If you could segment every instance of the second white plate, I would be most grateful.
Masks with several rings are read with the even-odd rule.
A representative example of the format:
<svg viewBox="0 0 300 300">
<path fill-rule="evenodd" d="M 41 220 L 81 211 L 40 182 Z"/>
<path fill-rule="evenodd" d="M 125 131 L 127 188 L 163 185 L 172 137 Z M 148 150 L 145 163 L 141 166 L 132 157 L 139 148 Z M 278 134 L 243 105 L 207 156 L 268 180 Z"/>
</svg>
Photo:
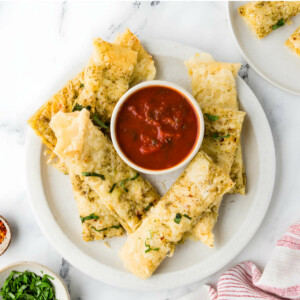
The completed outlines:
<svg viewBox="0 0 300 300">
<path fill-rule="evenodd" d="M 207 277 L 220 269 L 237 255 L 253 236 L 261 223 L 267 210 L 272 193 L 275 175 L 275 157 L 274 146 L 271 131 L 265 115 L 256 97 L 242 79 L 237 77 L 237 89 L 242 108 L 247 114 L 243 131 L 243 148 L 248 181 L 246 196 L 236 195 L 226 195 L 221 207 L 220 216 L 215 231 L 216 247 L 212 249 L 199 242 L 188 241 L 182 245 L 178 246 L 173 257 L 165 260 L 151 278 L 147 280 L 140 280 L 126 270 L 118 256 L 118 252 L 126 240 L 126 236 L 107 240 L 112 248 L 107 248 L 102 241 L 84 242 L 81 236 L 81 225 L 68 176 L 63 175 L 47 164 L 43 153 L 45 149 L 39 140 L 30 129 L 27 142 L 27 169 L 28 189 L 33 211 L 40 226 L 46 236 L 55 248 L 73 265 L 90 276 L 106 283 L 120 287 L 139 290 L 154 290 L 175 288 Z M 143 41 L 143 45 L 153 55 L 157 69 L 157 79 L 167 80 L 178 84 L 191 92 L 189 77 L 183 61 L 201 50 L 168 41 L 157 40 Z M 160 193 L 164 194 L 181 171 L 156 177 L 147 176 Z"/>
<path fill-rule="evenodd" d="M 236 10 L 246 2 L 239 1 L 230 1 L 228 4 L 228 12 L 230 25 L 235 39 L 242 54 L 249 64 L 264 78 L 274 85 L 293 94 L 300 95 L 300 57 L 293 53 L 284 44 L 288 37 L 300 26 L 300 14 L 292 19 L 292 25 L 286 25 L 278 29 L 262 39 L 259 39 L 255 37 Z"/>
</svg>

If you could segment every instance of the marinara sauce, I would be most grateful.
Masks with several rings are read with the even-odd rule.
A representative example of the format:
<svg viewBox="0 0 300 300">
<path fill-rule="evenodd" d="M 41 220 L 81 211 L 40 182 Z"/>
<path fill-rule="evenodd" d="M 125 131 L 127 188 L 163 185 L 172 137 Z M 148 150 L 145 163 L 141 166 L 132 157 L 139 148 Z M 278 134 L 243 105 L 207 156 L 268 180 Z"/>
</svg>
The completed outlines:
<svg viewBox="0 0 300 300">
<path fill-rule="evenodd" d="M 192 105 L 186 97 L 174 89 L 161 86 L 150 86 L 139 90 L 129 96 L 121 108 L 117 116 L 116 125 L 116 135 L 117 141 L 124 154 L 134 163 L 144 168 L 152 170 L 161 170 L 170 168 L 182 162 L 190 153 L 196 144 L 199 132 L 199 122 L 195 111 Z"/>
</svg>

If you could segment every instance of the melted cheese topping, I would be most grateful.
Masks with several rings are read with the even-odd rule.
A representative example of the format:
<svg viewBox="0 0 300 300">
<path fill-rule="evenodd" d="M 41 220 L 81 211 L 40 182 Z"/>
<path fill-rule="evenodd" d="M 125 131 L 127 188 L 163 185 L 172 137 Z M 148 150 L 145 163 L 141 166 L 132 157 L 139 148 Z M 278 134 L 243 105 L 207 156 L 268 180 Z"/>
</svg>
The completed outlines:
<svg viewBox="0 0 300 300">
<path fill-rule="evenodd" d="M 285 23 L 292 17 L 296 15 L 300 12 L 300 1 L 254 1 L 246 4 L 237 9 L 238 11 L 245 21 L 250 28 L 258 38 L 262 38 L 269 34 L 269 33 L 273 31 L 273 26 L 277 24 L 279 20 L 284 20 Z"/>
<path fill-rule="evenodd" d="M 98 88 L 101 95 L 102 86 L 97 86 L 97 80 L 111 83 L 110 89 L 105 90 L 101 98 L 104 102 L 103 95 L 107 96 L 108 102 L 115 102 L 121 94 L 115 91 L 124 91 L 124 86 L 131 86 L 138 82 L 145 80 L 152 80 L 155 76 L 155 69 L 153 59 L 144 49 L 137 38 L 127 28 L 124 33 L 119 35 L 115 43 L 117 47 L 109 47 L 108 43 L 104 42 L 101 45 L 101 40 L 97 39 L 94 42 L 94 49 L 93 58 L 90 60 L 96 64 L 94 71 L 89 63 L 88 75 L 85 74 L 85 70 L 73 79 L 68 82 L 66 86 L 45 103 L 28 121 L 29 125 L 33 128 L 37 135 L 41 137 L 43 143 L 52 151 L 56 144 L 56 138 L 54 133 L 49 124 L 53 116 L 59 111 L 66 112 L 71 112 L 75 104 L 80 99 L 81 103 L 92 104 L 93 96 L 90 100 L 86 97 L 81 96 L 86 84 L 85 79 L 92 78 L 87 85 L 88 87 L 95 86 L 97 87 L 93 95 L 98 94 Z M 94 191 L 88 192 L 91 188 L 79 179 L 71 176 L 71 182 L 73 186 L 74 195 L 78 206 L 80 215 L 84 217 L 85 211 L 84 207 L 86 204 L 87 212 L 94 213 L 100 216 L 101 226 L 106 229 L 119 223 L 106 208 L 106 207 L 94 200 L 99 198 Z M 83 238 L 87 241 L 121 234 L 124 229 L 109 229 L 104 232 L 98 233 L 90 227 L 94 226 L 95 221 L 91 220 L 82 224 L 83 230 Z M 68 173 L 64 163 L 51 154 L 51 164 L 59 170 Z M 137 60 L 132 71 L 130 63 L 135 61 L 133 51 L 137 52 Z M 109 112 L 113 108 L 109 104 L 104 106 Z M 98 72 L 99 78 L 97 76 L 93 77 L 103 65 L 103 72 Z M 109 119 L 109 113 L 104 119 Z M 131 55 L 127 60 L 127 53 Z M 93 107 L 93 111 L 97 110 Z"/>
<path fill-rule="evenodd" d="M 185 63 L 192 80 L 193 93 L 201 107 L 208 105 L 215 105 L 229 108 L 233 110 L 238 110 L 238 103 L 236 91 L 235 78 L 240 67 L 240 64 L 227 64 L 216 62 L 210 54 L 204 53 L 194 55 L 187 61 Z M 246 178 L 242 157 L 242 151 L 239 139 L 237 142 L 237 147 L 235 156 L 230 173 L 231 178 L 235 181 L 235 188 L 230 192 L 245 194 Z M 215 69 L 215 73 L 209 73 L 208 63 L 212 63 L 213 62 L 216 64 Z M 208 74 L 210 79 L 204 85 L 205 75 L 203 74 Z M 227 71 L 231 69 L 231 74 Z M 200 93 L 196 92 L 200 89 Z"/>
<path fill-rule="evenodd" d="M 231 192 L 245 193 L 245 174 L 243 165 L 240 138 L 243 120 L 246 113 L 238 111 L 238 105 L 235 82 L 235 77 L 240 67 L 240 64 L 230 64 L 215 62 L 211 55 L 205 53 L 201 53 L 195 55 L 185 62 L 192 80 L 193 94 L 205 113 L 219 117 L 217 121 L 209 121 L 205 116 L 205 123 L 206 127 L 205 134 L 201 149 L 207 153 L 217 165 L 224 169 L 236 183 Z M 213 246 L 214 240 L 213 229 L 217 220 L 221 200 L 208 212 L 203 213 L 202 217 L 193 229 L 190 236 L 194 240 L 200 240 L 209 246 Z M 223 139 L 214 139 L 212 135 L 221 136 L 230 136 Z"/>
<path fill-rule="evenodd" d="M 82 111 L 71 113 L 57 113 L 52 119 L 50 124 L 57 138 L 57 143 L 54 152 L 61 159 L 65 162 L 69 170 L 82 178 L 82 172 L 91 172 L 103 175 L 105 179 L 93 176 L 89 177 L 84 177 L 85 182 L 98 194 L 100 200 L 111 212 L 115 217 L 129 233 L 133 232 L 140 224 L 141 220 L 146 214 L 146 207 L 157 202 L 161 198 L 147 180 L 144 180 L 141 176 L 136 179 L 124 183 L 124 187 L 120 184 L 123 180 L 135 177 L 137 172 L 125 164 L 118 155 L 109 139 L 93 124 L 89 118 L 90 112 L 84 108 Z M 116 184 L 114 190 L 110 193 L 111 187 Z M 126 187 L 127 191 L 123 188 Z"/>
<path fill-rule="evenodd" d="M 202 144 L 201 149 L 210 156 L 215 164 L 222 168 L 225 172 L 229 173 L 231 169 L 235 155 L 237 144 L 239 140 L 241 132 L 245 114 L 244 112 L 228 109 L 217 106 L 205 106 L 203 109 L 204 114 L 208 114 L 210 115 L 217 116 L 218 120 L 214 121 L 210 121 L 207 117 L 204 117 L 205 121 L 205 137 Z"/>
<path fill-rule="evenodd" d="M 99 219 L 95 219 L 85 220 L 82 224 L 82 236 L 85 241 L 89 241 L 103 239 L 107 237 L 108 238 L 115 236 L 119 236 L 123 234 L 124 230 L 120 224 L 113 215 L 100 200 L 98 194 L 79 176 L 71 172 L 69 172 L 70 179 L 72 184 L 74 195 L 77 205 L 80 217 L 86 217 L 92 214 L 96 215 Z"/>
<path fill-rule="evenodd" d="M 151 55 L 148 54 L 141 44 L 137 37 L 132 33 L 127 28 L 123 34 L 118 34 L 116 39 L 114 43 L 123 47 L 129 48 L 137 52 L 137 62 L 134 69 L 130 82 L 130 86 L 136 85 L 138 83 L 144 80 L 153 80 L 156 74 L 156 70 L 154 64 L 154 62 Z"/>
<path fill-rule="evenodd" d="M 297 54 L 300 56 L 300 25 L 295 31 L 288 39 L 285 44 L 287 46 Z"/>
<path fill-rule="evenodd" d="M 162 261 L 184 237 L 192 228 L 199 219 L 202 213 L 221 199 L 224 193 L 228 192 L 234 185 L 229 176 L 220 168 L 216 166 L 204 152 L 200 151 L 193 159 L 185 170 L 157 205 L 151 209 L 149 216 L 145 219 L 140 227 L 130 236 L 121 250 L 120 256 L 127 269 L 137 276 L 144 279 L 148 278 L 156 269 Z M 179 222 L 174 221 L 178 213 L 182 216 Z"/>
<path fill-rule="evenodd" d="M 187 61 L 186 64 L 191 80 L 193 95 L 198 102 L 201 107 L 208 105 L 220 105 L 224 107 L 232 108 L 233 106 L 238 107 L 237 98 L 235 80 L 234 78 L 240 68 L 241 64 L 234 64 L 214 62 L 203 62 L 205 63 L 194 62 L 194 57 L 191 61 Z"/>
<path fill-rule="evenodd" d="M 92 106 L 92 112 L 96 111 L 99 115 L 102 121 L 106 121 L 110 119 L 113 110 L 117 102 L 128 89 L 132 73 L 137 62 L 137 52 L 130 49 L 122 47 L 118 45 L 111 44 L 100 39 L 94 39 L 93 44 L 93 54 L 85 70 L 84 85 L 84 90 L 76 102 L 84 107 L 88 106 Z"/>
</svg>

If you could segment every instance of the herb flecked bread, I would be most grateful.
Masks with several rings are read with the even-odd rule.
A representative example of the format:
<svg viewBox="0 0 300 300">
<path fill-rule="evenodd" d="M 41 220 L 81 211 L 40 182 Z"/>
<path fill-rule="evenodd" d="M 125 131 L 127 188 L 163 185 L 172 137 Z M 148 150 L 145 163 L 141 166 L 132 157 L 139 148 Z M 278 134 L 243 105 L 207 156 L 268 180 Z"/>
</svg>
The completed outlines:
<svg viewBox="0 0 300 300">
<path fill-rule="evenodd" d="M 203 110 L 206 128 L 205 135 L 201 149 L 209 155 L 216 164 L 229 174 L 235 185 L 230 192 L 245 194 L 245 184 L 246 186 L 245 174 L 242 157 L 240 138 L 245 113 L 238 111 L 238 104 L 235 80 L 237 73 L 240 68 L 240 64 L 234 64 L 215 62 L 212 56 L 206 53 L 201 53 L 195 55 L 185 62 L 191 77 L 192 93 Z M 213 206 L 210 211 L 204 213 L 191 232 L 190 237 L 194 240 L 200 240 L 204 243 L 212 247 L 214 243 L 214 238 L 213 229 L 217 221 L 218 213 L 222 198 L 220 202 Z"/>
<path fill-rule="evenodd" d="M 246 23 L 252 31 L 258 38 L 262 38 L 266 36 L 273 31 L 280 27 L 285 25 L 289 20 L 292 17 L 296 16 L 300 11 L 300 1 L 253 1 L 246 4 L 238 8 L 238 12 L 243 18 Z"/>
<path fill-rule="evenodd" d="M 56 94 L 51 98 L 29 119 L 28 123 L 46 146 L 52 151 L 55 147 L 56 143 L 56 137 L 49 124 L 53 116 L 60 111 L 63 112 L 71 112 L 81 103 L 86 106 L 90 106 L 92 113 L 101 115 L 108 122 L 114 105 L 105 105 L 106 110 L 97 111 L 97 96 L 103 103 L 110 102 L 115 103 L 129 87 L 143 80 L 150 80 L 154 78 L 156 71 L 152 57 L 145 50 L 135 35 L 126 28 L 126 31 L 118 36 L 115 42 L 115 46 L 99 39 L 94 40 L 94 51 L 87 67 L 81 73 L 71 80 Z M 100 219 L 90 219 L 82 223 L 83 235 L 83 239 L 87 241 L 97 239 L 123 234 L 123 228 L 114 228 L 119 226 L 119 222 L 114 217 L 101 202 L 98 203 L 99 198 L 83 180 L 73 174 L 70 174 L 73 187 L 74 194 L 78 207 L 81 218 L 87 217 L 91 215 L 96 215 Z M 68 173 L 64 163 L 55 158 L 53 165 L 63 172 Z M 108 80 L 111 85 L 109 89 L 103 91 L 103 86 L 98 83 Z M 101 230 L 107 228 L 109 229 L 98 232 L 94 231 L 92 226 Z M 87 203 L 87 210 L 83 209 L 83 202 Z M 90 91 L 96 86 L 97 91 Z M 130 53 L 130 59 L 126 57 Z M 98 227 L 94 226 L 96 221 Z M 84 90 L 88 87 L 89 91 Z"/>
<path fill-rule="evenodd" d="M 285 43 L 286 46 L 288 47 L 298 55 L 300 56 L 300 26 L 299 26 L 290 37 L 289 37 Z"/>
<path fill-rule="evenodd" d="M 130 233 L 134 232 L 148 212 L 148 207 L 155 204 L 160 199 L 160 195 L 156 192 L 154 188 L 134 170 L 125 163 L 118 155 L 111 142 L 92 122 L 90 118 L 90 113 L 87 109 L 83 109 L 79 112 L 67 113 L 58 112 L 51 120 L 50 125 L 54 132 L 57 138 L 57 143 L 54 152 L 66 165 L 68 169 L 82 179 L 96 192 L 99 197 L 99 201 L 104 205 L 121 225 Z"/>
<path fill-rule="evenodd" d="M 182 174 L 158 203 L 150 212 L 139 228 L 132 234 L 128 238 L 120 252 L 120 256 L 126 268 L 135 275 L 143 279 L 148 278 L 165 258 L 172 253 L 176 245 L 184 239 L 185 234 L 189 232 L 198 221 L 202 214 L 212 206 L 220 201 L 224 194 L 230 190 L 234 184 L 224 170 L 214 164 L 211 160 L 204 152 L 200 151 L 189 164 Z"/>
</svg>

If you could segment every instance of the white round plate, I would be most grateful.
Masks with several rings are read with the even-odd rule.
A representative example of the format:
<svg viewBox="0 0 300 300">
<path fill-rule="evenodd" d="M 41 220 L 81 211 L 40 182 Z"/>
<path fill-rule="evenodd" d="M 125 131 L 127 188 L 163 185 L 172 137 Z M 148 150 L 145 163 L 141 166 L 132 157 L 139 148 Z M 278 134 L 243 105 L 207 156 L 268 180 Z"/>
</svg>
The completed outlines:
<svg viewBox="0 0 300 300">
<path fill-rule="evenodd" d="M 54 280 L 49 279 L 52 282 L 55 289 L 55 293 L 56 299 L 63 300 L 69 300 L 71 299 L 67 289 L 64 283 L 60 277 L 48 268 L 40 264 L 33 262 L 29 262 L 25 261 L 23 262 L 19 262 L 12 264 L 9 265 L 0 270 L 0 287 L 1 289 L 6 279 L 10 274 L 12 271 L 16 271 L 23 272 L 27 270 L 36 274 L 42 277 L 43 275 L 47 274 L 54 278 Z M 1 295 L 0 299 L 2 299 Z"/>
<path fill-rule="evenodd" d="M 238 1 L 228 1 L 228 12 L 231 29 L 238 46 L 244 57 L 251 66 L 265 79 L 274 85 L 284 90 L 293 94 L 300 95 L 300 57 L 295 54 L 284 45 L 285 42 L 300 24 L 300 14 L 292 19 L 293 24 L 283 26 L 261 39 L 255 37 L 237 11 L 238 7 L 242 6 L 246 2 Z"/>
<path fill-rule="evenodd" d="M 46 159 L 43 154 L 45 149 L 42 145 L 39 138 L 30 130 L 27 141 L 27 171 L 28 189 L 33 211 L 40 226 L 46 236 L 52 244 L 71 264 L 92 277 L 109 284 L 129 289 L 144 290 L 154 290 L 175 288 L 207 277 L 220 269 L 237 255 L 253 236 L 261 223 L 266 212 L 271 198 L 275 176 L 275 154 L 272 134 L 266 117 L 256 97 L 242 79 L 237 77 L 237 89 L 242 109 L 248 113 L 245 120 L 242 139 L 246 170 L 248 179 L 246 196 L 236 195 L 226 195 L 222 204 L 219 219 L 215 229 L 216 247 L 212 249 L 199 242 L 188 241 L 184 244 L 178 246 L 172 258 L 166 258 L 156 272 L 148 280 L 140 280 L 126 270 L 118 256 L 118 252 L 126 240 L 126 236 L 107 240 L 111 247 L 110 249 L 101 241 L 85 243 L 81 237 L 81 225 L 68 176 L 62 174 L 52 167 L 46 164 Z M 183 61 L 201 50 L 164 40 L 149 40 L 142 42 L 146 49 L 153 55 L 157 69 L 157 79 L 174 82 L 191 92 L 189 77 Z M 146 176 L 162 195 L 163 195 L 180 174 L 180 170 L 176 172 L 159 176 L 148 175 Z"/>
</svg>

